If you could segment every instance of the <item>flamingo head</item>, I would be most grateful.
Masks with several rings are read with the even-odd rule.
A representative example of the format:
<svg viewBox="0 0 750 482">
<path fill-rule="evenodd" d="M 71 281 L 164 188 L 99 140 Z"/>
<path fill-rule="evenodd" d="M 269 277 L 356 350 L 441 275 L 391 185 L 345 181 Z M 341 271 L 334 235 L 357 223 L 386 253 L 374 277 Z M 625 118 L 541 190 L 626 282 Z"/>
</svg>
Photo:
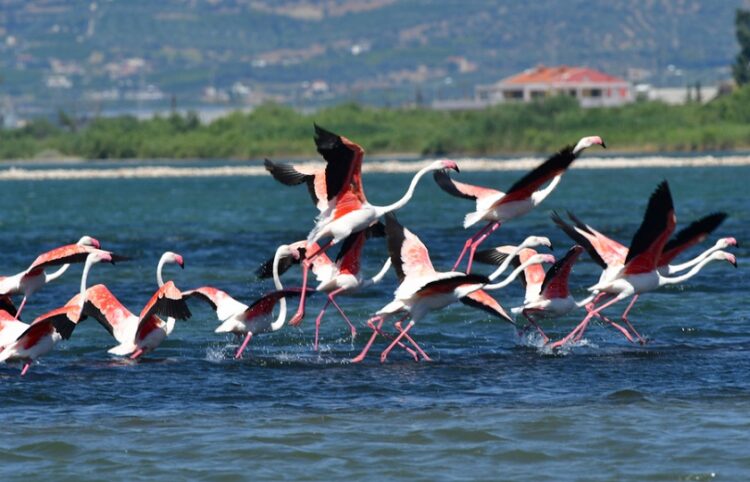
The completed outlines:
<svg viewBox="0 0 750 482">
<path fill-rule="evenodd" d="M 574 154 L 578 154 L 587 148 L 595 145 L 599 145 L 606 149 L 606 145 L 600 136 L 588 136 L 580 139 L 574 148 L 573 151 Z"/>
<path fill-rule="evenodd" d="M 528 247 L 545 246 L 553 250 L 553 246 L 549 238 L 541 236 L 529 236 L 522 242 L 522 247 Z"/>
<path fill-rule="evenodd" d="M 556 260 L 554 256 L 550 254 L 538 254 L 529 259 L 531 259 L 537 264 L 548 263 L 553 264 Z"/>
<path fill-rule="evenodd" d="M 95 249 L 97 250 L 91 251 L 88 255 L 86 259 L 87 263 L 93 264 L 103 262 L 109 262 L 114 264 L 114 260 L 111 252 Z"/>
<path fill-rule="evenodd" d="M 439 160 L 434 162 L 430 167 L 433 170 L 449 169 L 457 172 L 461 172 L 460 171 L 456 162 L 451 160 Z"/>
<path fill-rule="evenodd" d="M 171 263 L 178 264 L 184 270 L 184 260 L 182 256 L 176 253 L 170 251 L 166 251 L 162 256 L 163 263 Z"/>
<path fill-rule="evenodd" d="M 76 244 L 80 246 L 88 246 L 93 247 L 97 249 L 100 249 L 100 244 L 98 240 L 92 237 L 88 236 L 82 236 Z"/>
<path fill-rule="evenodd" d="M 726 238 L 722 238 L 718 240 L 716 244 L 719 249 L 724 249 L 728 247 L 734 246 L 738 246 L 738 243 L 735 237 L 726 237 Z"/>
<path fill-rule="evenodd" d="M 714 253 L 716 259 L 720 260 L 724 260 L 728 262 L 734 266 L 736 269 L 737 267 L 737 261 L 735 255 L 731 253 L 724 251 L 718 251 Z"/>
<path fill-rule="evenodd" d="M 297 262 L 304 258 L 308 249 L 315 251 L 318 249 L 317 244 L 313 242 L 309 247 L 306 240 L 302 240 L 291 244 L 286 246 L 286 252 L 282 252 L 282 256 L 291 256 Z"/>
</svg>

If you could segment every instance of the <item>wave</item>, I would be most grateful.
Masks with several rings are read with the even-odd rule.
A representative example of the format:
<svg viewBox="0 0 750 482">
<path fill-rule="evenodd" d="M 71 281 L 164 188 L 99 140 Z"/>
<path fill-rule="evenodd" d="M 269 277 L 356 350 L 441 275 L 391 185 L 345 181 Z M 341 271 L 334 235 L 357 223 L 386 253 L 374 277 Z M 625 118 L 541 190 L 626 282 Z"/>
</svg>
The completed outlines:
<svg viewBox="0 0 750 482">
<path fill-rule="evenodd" d="M 145 166 L 123 166 L 92 169 L 79 164 L 71 167 L 35 168 L 12 167 L 0 171 L 0 181 L 24 180 L 68 180 L 146 178 L 224 177 L 246 177 L 267 175 L 265 168 L 258 165 L 225 165 L 221 166 L 181 167 L 157 165 Z M 642 157 L 593 157 L 577 160 L 571 168 L 580 169 L 607 169 L 685 167 L 725 167 L 750 165 L 750 156 L 706 156 L 684 157 L 646 156 Z M 455 159 L 462 171 L 476 172 L 526 170 L 538 166 L 540 158 L 526 157 L 506 160 L 483 158 L 463 158 Z M 414 173 L 432 160 L 417 161 L 385 160 L 367 162 L 363 167 L 363 171 L 369 173 Z M 321 162 L 302 162 L 295 164 L 313 167 L 323 167 Z"/>
</svg>

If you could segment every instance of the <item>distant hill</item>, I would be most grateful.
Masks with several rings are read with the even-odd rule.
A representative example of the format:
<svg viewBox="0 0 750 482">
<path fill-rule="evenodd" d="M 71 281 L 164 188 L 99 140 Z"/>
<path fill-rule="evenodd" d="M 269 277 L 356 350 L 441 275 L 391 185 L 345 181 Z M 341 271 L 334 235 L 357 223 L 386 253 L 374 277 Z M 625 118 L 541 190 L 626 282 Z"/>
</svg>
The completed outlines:
<svg viewBox="0 0 750 482">
<path fill-rule="evenodd" d="M 733 25 L 735 9 L 749 3 L 742 0 L 540 0 L 522 2 L 515 0 L 168 0 L 88 1 L 44 0 L 0 0 L 0 96 L 10 95 L 14 103 L 46 109 L 74 104 L 102 106 L 168 104 L 173 96 L 180 105 L 204 102 L 239 104 L 271 98 L 303 106 L 350 99 L 397 105 L 414 98 L 457 97 L 471 94 L 475 84 L 489 83 L 536 64 L 579 64 L 599 68 L 613 74 L 652 83 L 678 85 L 699 80 L 705 84 L 730 76 L 727 68 L 737 51 Z"/>
</svg>

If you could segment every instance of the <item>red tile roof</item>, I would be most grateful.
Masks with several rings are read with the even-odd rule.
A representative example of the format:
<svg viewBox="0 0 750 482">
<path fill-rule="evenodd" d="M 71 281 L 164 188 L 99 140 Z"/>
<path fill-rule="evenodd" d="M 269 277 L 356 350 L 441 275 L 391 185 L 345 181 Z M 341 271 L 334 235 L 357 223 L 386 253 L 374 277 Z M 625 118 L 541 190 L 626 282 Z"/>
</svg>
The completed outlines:
<svg viewBox="0 0 750 482">
<path fill-rule="evenodd" d="M 577 84 L 586 82 L 603 83 L 622 83 L 626 82 L 625 80 L 596 70 L 584 67 L 559 66 L 551 67 L 541 65 L 516 75 L 506 78 L 501 82 L 505 84 L 552 83 L 556 84 L 565 83 Z"/>
</svg>

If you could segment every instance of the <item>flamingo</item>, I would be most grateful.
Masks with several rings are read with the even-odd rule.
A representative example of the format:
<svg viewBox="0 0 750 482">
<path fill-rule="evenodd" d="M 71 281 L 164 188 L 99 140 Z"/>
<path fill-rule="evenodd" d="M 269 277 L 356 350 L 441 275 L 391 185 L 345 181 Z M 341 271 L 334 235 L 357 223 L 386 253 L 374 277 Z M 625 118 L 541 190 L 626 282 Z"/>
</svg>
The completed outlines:
<svg viewBox="0 0 750 482">
<path fill-rule="evenodd" d="M 165 264 L 176 264 L 184 269 L 184 261 L 182 256 L 176 253 L 167 251 L 161 257 L 158 263 L 156 273 L 158 289 L 137 316 L 130 312 L 110 291 L 105 285 L 99 284 L 87 289 L 87 299 L 83 313 L 96 319 L 115 339 L 120 344 L 108 350 L 108 353 L 121 356 L 130 355 L 130 359 L 136 359 L 158 347 L 173 330 L 176 319 L 186 320 L 191 314 L 182 293 L 172 281 L 163 282 L 162 271 Z M 165 322 L 158 315 L 167 317 Z"/>
<path fill-rule="evenodd" d="M 284 289 L 279 278 L 279 266 L 280 260 L 287 256 L 299 259 L 301 255 L 298 249 L 293 245 L 281 245 L 276 250 L 272 263 L 272 273 L 276 291 L 264 295 L 249 306 L 235 299 L 225 292 L 210 286 L 205 286 L 182 293 L 187 298 L 196 298 L 206 302 L 214 309 L 221 324 L 215 329 L 215 333 L 232 333 L 245 338 L 235 354 L 235 359 L 240 359 L 248 343 L 254 335 L 278 331 L 283 327 L 286 321 L 286 296 L 299 296 L 300 290 Z M 272 316 L 273 307 L 279 302 L 279 313 L 275 321 Z"/>
<path fill-rule="evenodd" d="M 360 261 L 362 249 L 365 241 L 373 227 L 366 230 L 351 235 L 342 243 L 342 247 L 334 263 L 324 252 L 317 256 L 312 262 L 311 268 L 319 283 L 315 290 L 327 293 L 327 301 L 315 319 L 315 327 L 314 350 L 318 351 L 319 341 L 319 327 L 327 309 L 331 303 L 337 309 L 350 328 L 352 339 L 356 337 L 357 330 L 334 298 L 342 293 L 349 292 L 379 283 L 390 268 L 391 264 L 390 257 L 386 260 L 379 272 L 369 279 L 364 279 L 360 272 Z M 308 246 L 306 240 L 292 244 L 298 248 L 315 250 L 320 249 L 316 242 Z M 279 269 L 282 274 L 291 263 L 291 256 L 284 256 L 280 261 L 285 263 Z M 263 269 L 258 272 L 263 278 L 268 276 L 267 261 Z M 294 262 L 299 262 L 300 258 L 296 257 Z M 382 227 L 381 222 L 374 226 Z"/>
<path fill-rule="evenodd" d="M 611 295 L 611 299 L 590 311 L 578 326 L 564 338 L 550 345 L 551 349 L 558 348 L 572 339 L 581 339 L 591 318 L 610 306 L 629 297 L 653 290 L 665 285 L 681 283 L 697 274 L 704 266 L 713 261 L 724 260 L 737 267 L 736 258 L 730 253 L 723 251 L 716 251 L 695 265 L 685 274 L 669 278 L 660 273 L 658 263 L 668 239 L 674 230 L 676 222 L 672 198 L 667 181 L 662 181 L 650 197 L 643 221 L 633 238 L 623 267 L 619 275 L 611 279 L 601 281 L 588 289 L 593 292 L 603 292 Z M 632 327 L 626 317 L 634 302 L 634 298 L 624 312 L 622 318 L 643 343 L 643 340 Z"/>
<path fill-rule="evenodd" d="M 552 218 L 555 223 L 559 227 L 575 241 L 584 246 L 593 260 L 603 268 L 598 283 L 605 283 L 619 277 L 623 270 L 628 253 L 628 248 L 616 241 L 604 235 L 579 219 L 573 213 L 568 212 L 569 217 L 575 226 L 568 225 L 557 213 L 553 212 Z M 732 237 L 721 238 L 711 247 L 689 261 L 676 265 L 668 264 L 677 256 L 685 250 L 702 241 L 721 224 L 726 217 L 725 213 L 720 212 L 711 214 L 699 219 L 677 233 L 665 246 L 657 262 L 657 269 L 661 275 L 666 276 L 686 270 L 694 266 L 714 252 L 728 247 L 738 245 L 736 239 Z M 627 310 L 622 315 L 622 319 L 639 339 L 643 340 L 627 319 L 627 315 L 638 298 L 636 294 Z M 605 294 L 600 292 L 592 299 L 595 305 Z"/>
<path fill-rule="evenodd" d="M 60 339 L 69 339 L 76 325 L 85 318 L 83 307 L 86 300 L 86 287 L 89 270 L 94 264 L 104 261 L 114 264 L 115 259 L 111 253 L 99 250 L 94 250 L 87 255 L 81 280 L 80 292 L 67 302 L 64 306 L 51 311 L 37 318 L 29 325 L 16 320 L 3 320 L 3 324 L 8 323 L 0 333 L 0 362 L 15 361 L 23 361 L 24 365 L 21 374 L 25 375 L 33 361 L 49 352 Z M 9 339 L 16 335 L 15 339 Z"/>
<path fill-rule="evenodd" d="M 437 272 L 432 265 L 427 248 L 418 237 L 399 223 L 393 214 L 389 213 L 386 217 L 386 232 L 391 261 L 401 283 L 395 292 L 393 300 L 381 309 L 367 322 L 373 332 L 368 342 L 360 354 L 350 361 L 357 363 L 363 360 L 378 334 L 382 334 L 382 325 L 387 317 L 400 313 L 406 313 L 393 324 L 399 333 L 387 348 L 381 354 L 381 362 L 385 362 L 390 351 L 397 345 L 401 346 L 401 339 L 405 338 L 424 360 L 430 361 L 429 357 L 408 333 L 414 325 L 418 321 L 431 311 L 440 309 L 481 290 L 480 295 L 469 298 L 468 305 L 475 306 L 488 298 L 484 290 L 498 289 L 505 286 L 529 264 L 553 260 L 549 255 L 538 255 L 513 272 L 509 278 L 499 283 L 489 285 L 491 277 L 454 271 L 446 272 Z M 512 319 L 500 307 L 504 320 L 513 323 Z M 411 318 L 406 328 L 402 328 L 402 321 Z"/>
<path fill-rule="evenodd" d="M 525 298 L 522 306 L 512 308 L 511 312 L 516 315 L 521 314 L 528 322 L 527 326 L 522 329 L 520 333 L 524 333 L 529 326 L 534 326 L 546 344 L 549 339 L 538 324 L 538 318 L 549 318 L 562 316 L 576 308 L 583 306 L 592 300 L 593 296 L 577 303 L 570 294 L 568 283 L 568 279 L 573 265 L 584 250 L 581 246 L 575 245 L 568 251 L 564 257 L 558 260 L 545 272 L 540 265 L 530 265 L 524 271 L 524 276 L 519 278 L 525 288 Z M 507 260 L 511 247 L 503 246 L 489 250 L 477 251 L 475 259 L 479 262 L 498 264 Z M 516 263 L 520 264 L 538 253 L 534 250 L 526 247 L 519 254 Z"/>
<path fill-rule="evenodd" d="M 472 185 L 455 181 L 444 171 L 437 171 L 432 175 L 439 186 L 450 195 L 476 201 L 476 210 L 464 216 L 464 228 L 468 228 L 481 221 L 488 221 L 487 225 L 466 241 L 453 269 L 457 269 L 468 249 L 469 255 L 466 273 L 470 272 L 477 247 L 504 222 L 526 214 L 543 201 L 558 185 L 564 172 L 575 159 L 587 148 L 594 145 L 607 146 L 598 135 L 581 138 L 575 146 L 567 146 L 552 156 L 539 166 L 531 171 L 513 185 L 504 193 L 494 189 Z M 549 185 L 543 189 L 539 188 L 550 180 Z"/>
<path fill-rule="evenodd" d="M 329 161 L 326 168 L 327 191 L 329 200 L 336 196 L 336 202 L 320 214 L 314 227 L 306 239 L 309 244 L 318 242 L 321 238 L 331 238 L 327 243 L 312 253 L 308 253 L 303 263 L 303 280 L 299 308 L 289 324 L 298 325 L 304 316 L 305 296 L 308 271 L 314 258 L 350 235 L 369 227 L 385 214 L 399 209 L 407 204 L 413 195 L 419 180 L 429 172 L 445 169 L 459 170 L 457 164 L 449 160 L 438 160 L 419 170 L 413 178 L 406 193 L 397 202 L 384 206 L 371 205 L 367 202 L 361 189 L 361 181 L 356 181 L 360 169 L 354 161 L 348 169 L 348 174 L 339 164 Z M 331 190 L 332 186 L 338 186 L 342 178 L 346 181 L 338 191 Z"/>
<path fill-rule="evenodd" d="M 99 241 L 89 236 L 82 236 L 76 244 L 61 246 L 38 256 L 34 262 L 24 271 L 8 277 L 0 277 L 0 296 L 24 293 L 23 299 L 15 315 L 16 320 L 20 315 L 28 298 L 46 284 L 62 276 L 67 270 L 72 262 L 85 262 L 87 254 L 100 247 Z M 45 268 L 59 264 L 63 265 L 53 273 L 47 274 Z"/>
</svg>

